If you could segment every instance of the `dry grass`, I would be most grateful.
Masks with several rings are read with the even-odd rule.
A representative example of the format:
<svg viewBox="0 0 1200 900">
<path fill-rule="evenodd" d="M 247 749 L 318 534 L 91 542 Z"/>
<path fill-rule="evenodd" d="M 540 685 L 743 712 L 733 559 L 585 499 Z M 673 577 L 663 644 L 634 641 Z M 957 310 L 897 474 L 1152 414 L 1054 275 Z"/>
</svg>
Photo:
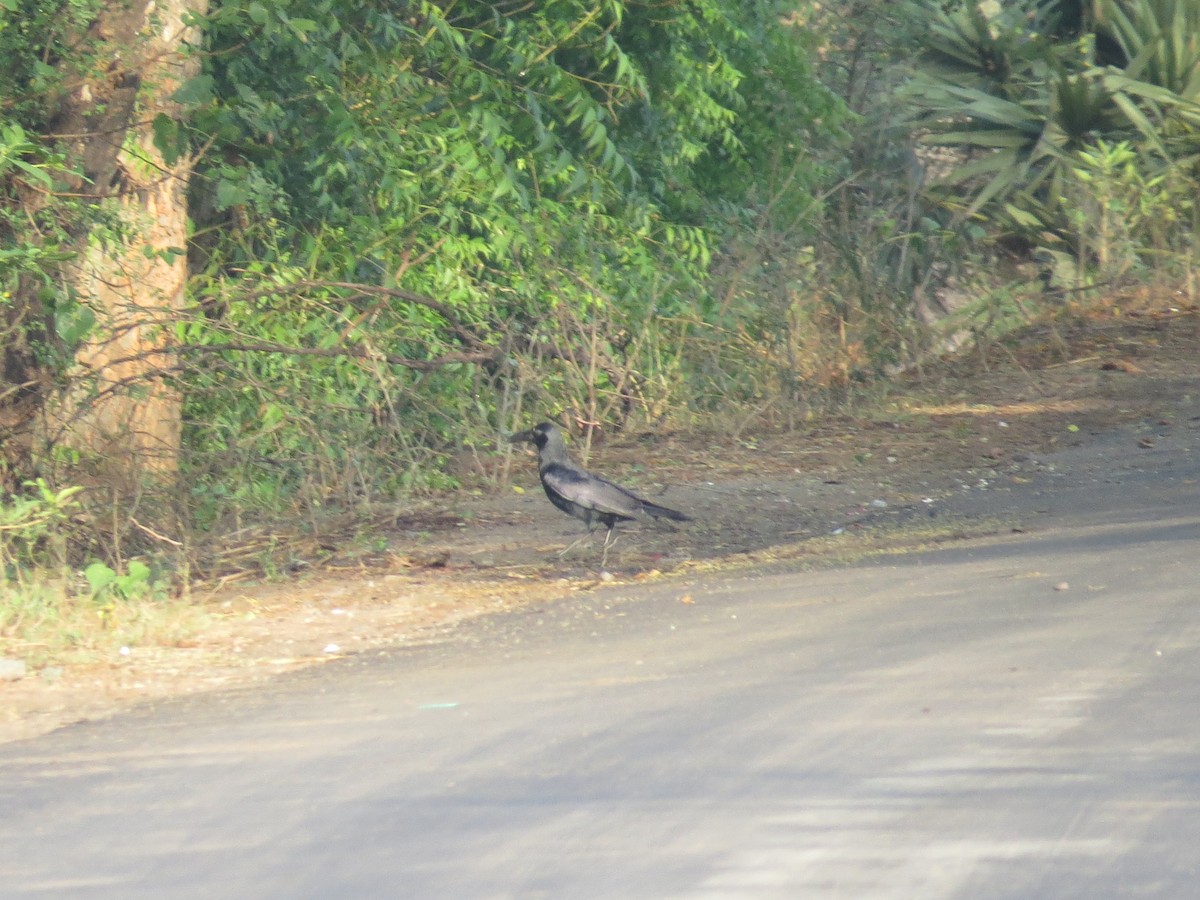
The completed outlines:
<svg viewBox="0 0 1200 900">
<path fill-rule="evenodd" d="M 40 669 L 47 666 L 88 665 L 120 654 L 121 648 L 141 645 L 180 646 L 191 640 L 206 627 L 208 619 L 203 608 L 177 596 L 156 598 L 93 600 L 64 588 L 60 581 L 35 579 L 29 585 L 0 587 L 0 655 L 24 659 L 31 669 Z"/>
</svg>

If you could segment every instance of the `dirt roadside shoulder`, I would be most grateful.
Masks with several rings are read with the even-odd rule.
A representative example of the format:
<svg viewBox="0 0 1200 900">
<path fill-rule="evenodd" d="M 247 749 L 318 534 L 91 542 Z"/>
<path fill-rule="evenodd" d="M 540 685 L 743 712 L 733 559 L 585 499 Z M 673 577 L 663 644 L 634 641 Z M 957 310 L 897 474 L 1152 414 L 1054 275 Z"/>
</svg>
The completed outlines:
<svg viewBox="0 0 1200 900">
<path fill-rule="evenodd" d="M 599 573 L 594 547 L 560 559 L 558 551 L 578 536 L 577 523 L 551 509 L 540 491 L 532 458 L 517 456 L 513 490 L 402 512 L 376 523 L 372 551 L 337 546 L 284 582 L 258 583 L 243 580 L 198 587 L 192 598 L 198 624 L 193 632 L 169 646 L 131 646 L 85 664 L 48 668 L 0 685 L 0 742 L 31 737 L 67 724 L 170 697 L 254 684 L 284 672 L 345 656 L 440 640 L 463 620 L 535 604 L 555 602 L 606 583 L 638 583 L 681 575 L 833 564 L 880 550 L 912 549 L 1031 527 L 1067 495 L 1096 498 L 1105 477 L 1163 477 L 1164 488 L 1194 482 L 1200 453 L 1200 315 L 1162 307 L 1031 330 L 1014 343 L 897 387 L 888 401 L 861 417 L 838 417 L 793 433 L 632 435 L 594 453 L 589 466 L 691 515 L 697 520 L 681 529 L 628 528 L 611 553 L 607 572 Z"/>
</svg>

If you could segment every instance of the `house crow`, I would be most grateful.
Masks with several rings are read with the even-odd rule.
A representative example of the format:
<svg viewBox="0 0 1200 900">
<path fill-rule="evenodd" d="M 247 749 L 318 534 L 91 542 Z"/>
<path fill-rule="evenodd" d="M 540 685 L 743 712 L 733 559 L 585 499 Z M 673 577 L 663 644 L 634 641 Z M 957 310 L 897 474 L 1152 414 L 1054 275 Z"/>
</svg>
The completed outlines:
<svg viewBox="0 0 1200 900">
<path fill-rule="evenodd" d="M 551 423 L 543 422 L 526 431 L 511 435 L 509 443 L 532 442 L 538 450 L 538 465 L 540 481 L 551 503 L 564 512 L 582 521 L 587 526 L 589 536 L 600 523 L 607 528 L 602 565 L 606 562 L 608 549 L 613 541 L 613 529 L 618 522 L 650 517 L 690 522 L 690 517 L 678 511 L 648 501 L 606 479 L 588 472 L 573 462 L 568 456 L 561 430 Z M 562 553 L 576 545 L 577 541 Z"/>
</svg>

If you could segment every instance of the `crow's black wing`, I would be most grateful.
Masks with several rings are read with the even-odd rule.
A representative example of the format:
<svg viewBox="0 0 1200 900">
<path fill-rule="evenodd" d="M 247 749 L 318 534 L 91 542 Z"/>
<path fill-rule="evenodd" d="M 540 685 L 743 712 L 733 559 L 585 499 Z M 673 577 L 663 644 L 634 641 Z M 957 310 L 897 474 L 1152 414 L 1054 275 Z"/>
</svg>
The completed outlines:
<svg viewBox="0 0 1200 900">
<path fill-rule="evenodd" d="M 575 466 L 558 463 L 551 463 L 540 471 L 542 482 L 547 494 L 555 505 L 572 515 L 590 522 L 592 515 L 603 515 L 626 519 L 636 519 L 643 510 L 643 501 L 635 495 L 607 480 L 589 473 Z M 572 510 L 555 499 L 556 495 L 568 504 L 579 507 L 579 511 Z"/>
<path fill-rule="evenodd" d="M 588 481 L 592 491 L 591 496 L 596 502 L 595 509 L 599 512 L 631 519 L 643 514 L 656 518 L 665 518 L 683 522 L 692 520 L 690 516 L 671 508 L 648 501 L 623 487 L 600 476 L 589 473 L 572 465 L 573 470 Z"/>
</svg>

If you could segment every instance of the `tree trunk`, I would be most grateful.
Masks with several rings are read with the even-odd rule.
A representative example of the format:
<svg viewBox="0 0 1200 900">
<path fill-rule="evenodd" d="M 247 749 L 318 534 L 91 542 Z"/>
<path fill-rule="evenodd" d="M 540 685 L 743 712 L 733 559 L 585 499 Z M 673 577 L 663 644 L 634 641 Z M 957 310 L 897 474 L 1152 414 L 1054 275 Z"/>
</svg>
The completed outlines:
<svg viewBox="0 0 1200 900">
<path fill-rule="evenodd" d="M 109 0 L 89 30 L 88 39 L 110 54 L 112 62 L 93 78 L 73 88 L 62 102 L 51 133 L 88 178 L 76 188 L 112 211 L 117 226 L 79 237 L 78 254 L 63 274 L 78 298 L 95 312 L 97 324 L 78 353 L 64 398 L 48 406 L 46 439 L 52 444 L 67 445 L 99 465 L 105 476 L 130 484 L 147 474 L 170 478 L 177 468 L 181 427 L 181 400 L 168 378 L 176 361 L 170 349 L 172 322 L 183 303 L 186 280 L 187 188 L 191 159 L 167 160 L 154 143 L 153 122 L 159 114 L 177 120 L 181 111 L 170 95 L 194 71 L 198 61 L 182 52 L 195 35 L 184 25 L 185 15 L 203 13 L 207 0 Z"/>
</svg>

